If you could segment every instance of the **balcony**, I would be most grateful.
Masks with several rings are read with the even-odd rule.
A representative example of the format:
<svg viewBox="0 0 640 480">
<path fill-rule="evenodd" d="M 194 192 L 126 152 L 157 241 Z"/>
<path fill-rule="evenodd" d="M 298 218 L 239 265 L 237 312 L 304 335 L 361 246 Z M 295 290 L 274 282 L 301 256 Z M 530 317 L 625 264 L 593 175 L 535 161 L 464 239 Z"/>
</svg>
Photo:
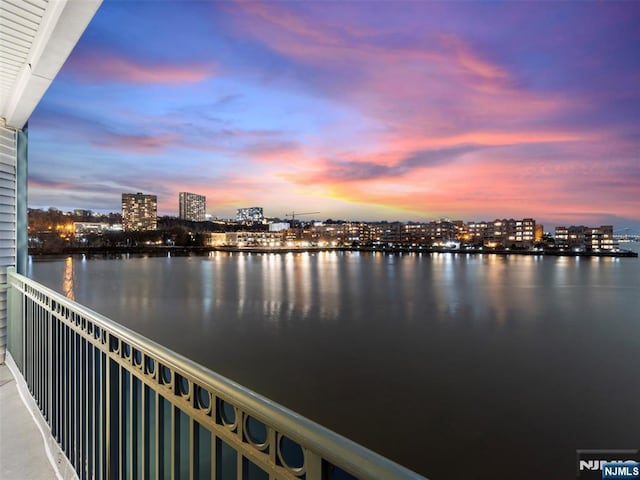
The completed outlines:
<svg viewBox="0 0 640 480">
<path fill-rule="evenodd" d="M 2 31 L 11 33 L 0 37 L 0 162 L 0 388 L 0 474 L 1 478 L 161 479 L 346 479 L 350 478 L 393 479 L 421 478 L 417 474 L 201 366 L 20 274 L 25 272 L 27 257 L 27 121 L 103 0 L 66 1 L 26 0 L 0 0 L 3 14 Z"/>
<path fill-rule="evenodd" d="M 413 472 L 211 371 L 10 269 L 7 274 L 8 362 L 24 381 L 37 406 L 50 445 L 57 453 L 64 477 L 76 475 L 81 479 L 126 479 L 149 478 L 194 479 L 348 479 L 352 478 L 387 479 L 423 478 Z M 31 456 L 30 449 L 22 453 Z M 0 414 L 5 415 L 4 405 Z"/>
</svg>

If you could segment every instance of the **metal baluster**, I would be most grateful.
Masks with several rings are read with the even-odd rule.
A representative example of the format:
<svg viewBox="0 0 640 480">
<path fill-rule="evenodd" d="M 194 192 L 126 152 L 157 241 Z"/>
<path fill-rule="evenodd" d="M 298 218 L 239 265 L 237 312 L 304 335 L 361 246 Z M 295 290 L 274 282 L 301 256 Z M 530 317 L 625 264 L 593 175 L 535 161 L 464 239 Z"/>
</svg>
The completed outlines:
<svg viewBox="0 0 640 480">
<path fill-rule="evenodd" d="M 65 380 L 65 397 L 64 401 L 65 415 L 65 451 L 67 458 L 71 458 L 71 392 L 71 353 L 70 328 L 63 322 L 65 326 L 65 369 L 66 373 Z"/>
<path fill-rule="evenodd" d="M 76 333 L 76 339 L 77 351 L 76 355 L 77 363 L 77 377 L 76 386 L 77 390 L 76 394 L 77 402 L 76 412 L 77 438 L 77 450 L 78 466 L 76 472 L 81 480 L 85 478 L 84 474 L 85 470 L 84 461 L 84 432 L 85 422 L 84 399 L 83 395 L 85 380 L 85 370 L 86 364 L 84 361 L 82 336 L 79 330 Z"/>
<path fill-rule="evenodd" d="M 198 469 L 198 456 L 194 453 L 198 450 L 199 443 L 194 436 L 197 432 L 194 424 L 194 420 L 192 416 L 189 416 L 189 471 L 189 479 L 194 480 L 195 476 L 194 472 L 197 467 Z M 191 402 L 192 406 L 195 398 L 193 394 Z"/>
<path fill-rule="evenodd" d="M 39 318 L 41 309 L 35 306 L 35 311 L 33 329 L 33 387 L 34 397 L 39 408 L 40 408 L 40 378 L 39 371 L 40 367 L 39 363 L 40 359 L 40 346 L 39 344 L 41 337 L 39 330 Z"/>
<path fill-rule="evenodd" d="M 243 441 L 243 435 L 244 413 L 238 408 L 236 411 L 237 431 L 237 435 L 241 445 Z M 243 464 L 243 456 L 241 450 L 236 450 L 237 474 L 237 479 L 240 480 L 244 479 Z"/>
<path fill-rule="evenodd" d="M 277 436 L 275 430 L 272 428 L 267 427 L 267 439 L 269 447 L 269 458 L 272 463 L 276 465 L 277 457 L 277 444 L 276 446 Z M 275 474 L 271 473 L 269 476 L 270 480 L 277 480 Z M 308 476 L 305 478 L 309 478 Z"/>
<path fill-rule="evenodd" d="M 88 348 L 87 341 L 82 334 L 80 338 L 82 349 L 83 380 L 83 387 L 81 391 L 82 395 L 82 406 L 83 412 L 82 417 L 83 421 L 82 444 L 82 455 L 81 459 L 82 469 L 82 474 L 85 479 L 89 476 L 88 438 L 89 420 L 88 395 L 87 391 L 89 382 L 89 371 Z M 83 323 L 86 329 L 86 320 L 81 320 L 81 327 Z"/>
<path fill-rule="evenodd" d="M 147 469 L 147 442 L 149 442 L 149 430 L 147 429 L 148 415 L 147 392 L 147 388 L 144 382 L 140 382 L 140 445 L 140 470 L 142 473 L 141 480 L 146 480 L 148 474 Z M 142 364 L 142 371 L 144 372 L 146 367 L 144 363 L 144 355 L 141 354 Z"/>
<path fill-rule="evenodd" d="M 170 448 L 171 460 L 170 464 L 171 474 L 171 480 L 176 480 L 177 476 L 176 473 L 178 461 L 176 451 L 177 446 L 179 446 L 179 442 L 176 442 L 176 430 L 178 430 L 176 427 L 176 408 L 171 401 L 169 403 L 171 411 L 171 421 L 170 444 Z"/>
<path fill-rule="evenodd" d="M 156 391 L 154 392 L 155 402 L 155 442 L 154 440 L 155 448 L 155 472 L 157 478 L 161 478 L 161 474 L 165 475 L 161 465 L 160 456 L 160 441 L 163 436 L 164 425 L 161 421 L 161 416 L 163 412 L 161 405 L 161 395 Z M 156 370 L 155 371 L 157 376 L 157 369 L 160 367 L 156 361 L 155 366 Z"/>
<path fill-rule="evenodd" d="M 94 348 L 90 341 L 86 339 L 87 384 L 86 395 L 86 409 L 87 413 L 86 432 L 86 444 L 87 448 L 86 459 L 87 476 L 91 479 L 95 479 L 94 464 L 94 449 L 93 436 L 95 425 L 96 412 L 93 404 L 94 396 L 93 392 L 95 381 L 93 362 L 94 358 L 93 356 Z M 87 333 L 89 330 L 87 323 Z"/>
<path fill-rule="evenodd" d="M 46 416 L 49 427 L 52 428 L 53 424 L 53 377 L 52 363 L 53 335 L 53 330 L 49 316 L 45 313 L 46 339 L 46 363 L 47 399 L 46 404 L 47 414 Z"/>
<path fill-rule="evenodd" d="M 124 446 L 123 425 L 124 412 L 123 411 L 123 399 L 124 395 L 123 386 L 123 379 L 124 371 L 119 365 L 117 366 L 118 376 L 117 374 L 118 390 L 117 400 L 118 406 L 118 420 L 117 424 L 118 432 L 118 442 L 119 447 L 118 450 L 119 454 L 118 463 L 118 479 L 125 480 L 124 471 L 124 459 L 126 454 Z M 121 344 L 119 343 L 119 349 Z"/>
<path fill-rule="evenodd" d="M 217 464 L 216 450 L 217 442 L 217 437 L 212 428 L 211 435 L 211 454 L 210 452 L 211 458 L 211 480 L 216 480 Z M 212 410 L 212 415 L 215 420 L 215 410 Z"/>
<path fill-rule="evenodd" d="M 100 398 L 99 403 L 100 420 L 99 418 L 98 446 L 99 465 L 99 480 L 107 478 L 107 472 L 108 456 L 106 455 L 107 449 L 107 438 L 106 427 L 109 417 L 108 409 L 109 409 L 107 400 L 108 396 L 107 381 L 108 383 L 108 374 L 105 361 L 106 355 L 102 350 L 98 350 L 98 357 L 99 387 Z M 104 331 L 101 331 L 101 335 L 105 335 Z"/>
<path fill-rule="evenodd" d="M 37 403 L 41 413 L 44 409 L 44 384 L 45 380 L 44 375 L 44 363 L 43 359 L 44 355 L 44 340 L 45 342 L 43 327 L 43 309 L 38 306 L 37 325 L 37 353 L 38 357 L 37 368 L 38 401 Z"/>
<path fill-rule="evenodd" d="M 72 326 L 70 326 L 72 351 L 71 349 L 72 374 L 71 377 L 71 395 L 70 399 L 71 411 L 71 422 L 72 432 L 71 437 L 72 453 L 71 462 L 77 472 L 78 470 L 78 464 L 77 460 L 78 448 L 78 439 L 77 437 L 78 425 L 77 406 L 78 408 L 77 395 L 77 381 L 79 376 L 78 372 L 77 351 L 77 340 L 76 333 Z"/>
<path fill-rule="evenodd" d="M 134 398 L 133 393 L 135 386 L 134 376 L 132 373 L 128 373 L 128 379 L 129 393 L 128 391 L 129 402 L 127 407 L 129 412 L 127 419 L 128 419 L 128 430 L 127 434 L 128 440 L 128 451 L 127 455 L 128 461 L 128 466 L 129 466 L 126 478 L 133 479 L 133 470 L 135 462 L 134 458 L 135 456 L 134 433 L 134 425 L 135 411 L 133 399 Z"/>
<path fill-rule="evenodd" d="M 305 458 L 304 462 L 306 471 L 305 480 L 321 480 L 322 476 L 322 458 L 317 454 L 307 449 L 304 450 Z"/>
<path fill-rule="evenodd" d="M 106 369 L 106 390 L 105 395 L 106 423 L 104 427 L 106 431 L 104 433 L 103 439 L 105 442 L 105 454 L 106 478 L 111 479 L 116 478 L 116 472 L 113 463 L 113 456 L 116 449 L 114 444 L 112 446 L 112 438 L 113 436 L 111 431 L 112 421 L 112 413 L 111 409 L 112 401 L 111 381 L 112 375 L 111 370 L 114 368 L 108 354 L 106 352 L 104 358 Z M 107 352 L 110 348 L 110 335 L 107 334 Z"/>
<path fill-rule="evenodd" d="M 103 432 L 102 425 L 104 410 L 101 403 L 102 397 L 102 388 L 104 377 L 101 372 L 101 351 L 97 343 L 94 350 L 94 408 L 95 412 L 94 433 L 94 479 L 102 480 L 102 444 L 101 439 Z M 99 337 L 96 341 L 100 342 Z"/>
</svg>

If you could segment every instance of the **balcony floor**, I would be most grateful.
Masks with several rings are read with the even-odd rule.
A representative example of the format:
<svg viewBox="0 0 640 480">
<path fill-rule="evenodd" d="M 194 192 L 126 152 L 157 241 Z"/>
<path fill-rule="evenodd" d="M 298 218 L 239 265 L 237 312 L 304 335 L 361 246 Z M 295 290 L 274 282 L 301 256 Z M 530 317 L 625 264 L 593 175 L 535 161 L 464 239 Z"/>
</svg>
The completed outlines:
<svg viewBox="0 0 640 480">
<path fill-rule="evenodd" d="M 20 396 L 16 385 L 16 381 L 8 367 L 2 363 L 0 367 L 0 479 L 29 479 L 33 480 L 44 479 L 56 479 L 57 475 L 48 459 L 45 449 L 43 438 L 34 420 Z"/>
</svg>

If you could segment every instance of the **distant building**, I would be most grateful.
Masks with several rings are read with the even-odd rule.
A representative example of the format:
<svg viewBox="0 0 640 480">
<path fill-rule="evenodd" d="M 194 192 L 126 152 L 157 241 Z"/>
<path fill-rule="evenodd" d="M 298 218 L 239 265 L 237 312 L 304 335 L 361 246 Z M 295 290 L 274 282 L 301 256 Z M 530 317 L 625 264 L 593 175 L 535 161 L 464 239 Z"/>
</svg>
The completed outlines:
<svg viewBox="0 0 640 480">
<path fill-rule="evenodd" d="M 515 233 L 515 245 L 523 247 L 531 247 L 535 241 L 536 233 L 536 223 L 534 219 L 530 218 L 526 218 L 521 220 L 516 220 Z M 508 238 L 511 240 L 511 237 Z"/>
<path fill-rule="evenodd" d="M 188 192 L 179 192 L 179 218 L 186 220 L 200 222 L 205 221 L 206 211 L 206 196 Z"/>
<path fill-rule="evenodd" d="M 81 209 L 74 209 L 73 214 L 77 217 L 90 217 L 92 216 L 92 212 L 91 210 Z"/>
<path fill-rule="evenodd" d="M 585 245 L 587 249 L 596 250 L 612 250 L 618 248 L 613 237 L 613 225 L 603 225 L 598 227 L 587 227 L 585 234 Z"/>
<path fill-rule="evenodd" d="M 569 229 L 565 226 L 555 226 L 555 245 L 560 248 L 567 248 L 569 243 Z"/>
<path fill-rule="evenodd" d="M 457 239 L 461 221 L 453 222 L 444 218 L 439 220 L 430 222 L 424 225 L 424 237 L 421 242 L 419 240 L 416 244 L 424 244 L 440 246 Z M 419 239 L 417 237 L 414 241 Z"/>
<path fill-rule="evenodd" d="M 489 227 L 489 223 L 485 221 L 481 221 L 479 222 L 469 222 L 467 225 L 467 231 L 464 240 L 469 243 L 475 245 L 482 245 L 485 237 L 485 233 Z"/>
<path fill-rule="evenodd" d="M 209 233 L 205 240 L 205 245 L 216 247 L 220 246 L 245 247 L 251 247 L 272 248 L 281 247 L 283 240 L 283 232 L 247 231 L 234 232 L 216 233 L 218 232 Z"/>
<path fill-rule="evenodd" d="M 263 207 L 249 207 L 247 208 L 241 208 L 237 210 L 236 220 L 240 222 L 261 222 L 264 220 Z"/>
<path fill-rule="evenodd" d="M 607 250 L 615 250 L 618 246 L 615 241 L 613 235 L 613 225 L 605 225 L 597 227 L 582 226 L 569 226 L 571 227 L 559 226 L 555 228 L 555 245 L 560 248 L 566 248 L 578 251 Z"/>
<path fill-rule="evenodd" d="M 140 193 L 122 193 L 122 223 L 124 231 L 132 231 L 153 230 L 157 230 L 157 196 Z"/>
<path fill-rule="evenodd" d="M 379 233 L 379 241 L 390 246 L 397 245 L 402 243 L 402 238 L 403 224 L 400 222 L 389 222 L 391 223 L 380 224 Z"/>
<path fill-rule="evenodd" d="M 544 233 L 544 229 L 542 224 L 537 224 L 536 222 L 534 233 L 534 241 L 537 242 L 541 242 L 543 239 Z"/>
<path fill-rule="evenodd" d="M 290 223 L 286 222 L 277 222 L 275 223 L 270 223 L 269 226 L 269 232 L 278 232 L 289 229 L 290 227 Z"/>
<path fill-rule="evenodd" d="M 76 237 L 80 237 L 89 234 L 100 234 L 111 229 L 109 223 L 91 222 L 74 222 L 74 230 Z"/>
<path fill-rule="evenodd" d="M 466 243 L 473 244 L 478 246 L 483 245 L 492 248 L 529 248 L 533 246 L 536 238 L 536 222 L 533 218 L 515 219 L 512 218 L 508 219 L 497 219 L 491 222 L 469 222 L 464 228 L 456 227 L 456 235 Z"/>
</svg>

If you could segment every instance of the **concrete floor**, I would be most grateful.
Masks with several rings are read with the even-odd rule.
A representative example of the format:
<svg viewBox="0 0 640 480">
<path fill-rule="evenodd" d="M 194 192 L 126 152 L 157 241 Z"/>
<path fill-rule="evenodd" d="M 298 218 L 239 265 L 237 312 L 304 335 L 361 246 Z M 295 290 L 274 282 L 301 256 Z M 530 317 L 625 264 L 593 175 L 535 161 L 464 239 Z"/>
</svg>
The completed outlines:
<svg viewBox="0 0 640 480">
<path fill-rule="evenodd" d="M 27 407 L 20 397 L 16 384 L 16 380 L 7 366 L 3 364 L 0 367 L 0 480 L 46 480 L 58 478 L 47 456 L 42 435 Z"/>
</svg>

